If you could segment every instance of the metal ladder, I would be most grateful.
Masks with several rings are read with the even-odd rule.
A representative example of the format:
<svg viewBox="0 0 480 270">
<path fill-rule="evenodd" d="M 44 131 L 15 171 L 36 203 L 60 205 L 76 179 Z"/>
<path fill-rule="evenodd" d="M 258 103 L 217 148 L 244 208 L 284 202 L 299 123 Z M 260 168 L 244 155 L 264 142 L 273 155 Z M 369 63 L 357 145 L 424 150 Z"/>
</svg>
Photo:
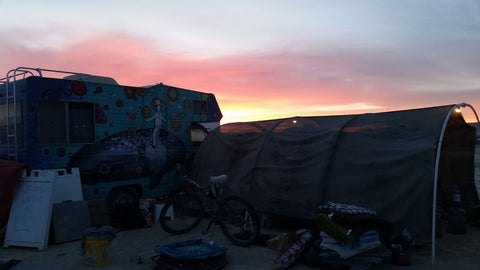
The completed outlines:
<svg viewBox="0 0 480 270">
<path fill-rule="evenodd" d="M 70 74 L 84 76 L 90 76 L 90 75 L 81 73 L 64 71 L 53 70 L 37 68 L 21 67 L 7 71 L 7 74 L 5 78 L 0 79 L 5 85 L 6 111 L 6 137 L 7 155 L 7 159 L 13 161 L 18 161 L 18 151 L 19 145 L 17 131 L 17 123 L 18 119 L 17 110 L 17 93 L 18 89 L 16 84 L 17 80 L 32 76 L 36 76 L 43 77 L 42 72 L 46 72 Z"/>
<path fill-rule="evenodd" d="M 17 89 L 16 82 L 18 77 L 24 78 L 27 76 L 32 76 L 34 75 L 32 71 L 34 69 L 16 68 L 18 69 L 13 69 L 7 72 L 5 79 L 5 83 L 6 113 L 6 135 L 7 155 L 7 159 L 13 161 L 18 161 L 18 148 L 17 123 L 18 119 L 17 110 L 17 102 L 16 98 L 17 94 Z M 38 71 L 40 75 L 40 77 L 42 72 Z"/>
</svg>

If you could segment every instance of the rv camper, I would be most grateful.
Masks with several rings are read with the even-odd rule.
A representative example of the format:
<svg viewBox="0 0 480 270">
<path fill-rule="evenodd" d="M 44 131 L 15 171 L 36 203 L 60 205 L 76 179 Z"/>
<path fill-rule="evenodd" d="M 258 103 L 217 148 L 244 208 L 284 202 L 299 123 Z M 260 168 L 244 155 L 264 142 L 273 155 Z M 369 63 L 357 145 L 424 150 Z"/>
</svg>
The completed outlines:
<svg viewBox="0 0 480 270">
<path fill-rule="evenodd" d="M 22 162 L 28 170 L 47 169 L 79 168 L 82 183 L 83 195 L 86 200 L 108 198 L 110 202 L 131 198 L 150 198 L 166 195 L 179 186 L 174 168 L 177 163 L 187 164 L 193 157 L 197 148 L 212 126 L 218 126 L 222 116 L 214 95 L 161 84 L 145 87 L 136 87 L 120 85 L 112 78 L 88 75 L 80 73 L 28 68 L 17 68 L 8 72 L 6 77 L 0 81 L 0 158 Z M 46 77 L 47 73 L 55 76 Z"/>
</svg>

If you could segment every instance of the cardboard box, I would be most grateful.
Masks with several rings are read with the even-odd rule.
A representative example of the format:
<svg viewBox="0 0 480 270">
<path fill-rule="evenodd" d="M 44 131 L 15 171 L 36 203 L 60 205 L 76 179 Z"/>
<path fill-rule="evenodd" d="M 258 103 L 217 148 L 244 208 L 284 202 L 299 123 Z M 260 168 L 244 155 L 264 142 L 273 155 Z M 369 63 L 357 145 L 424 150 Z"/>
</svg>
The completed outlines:
<svg viewBox="0 0 480 270">
<path fill-rule="evenodd" d="M 112 226 L 110 225 L 112 225 L 111 221 L 110 212 L 108 211 L 106 202 L 103 198 L 98 200 L 92 200 L 88 201 L 88 206 L 90 218 L 90 223 L 92 227 Z"/>
<path fill-rule="evenodd" d="M 273 238 L 266 241 L 266 246 L 271 249 L 275 250 L 279 252 L 285 252 L 300 236 L 302 234 L 307 231 L 305 229 L 295 231 L 286 233 L 282 233 L 276 237 Z"/>
<path fill-rule="evenodd" d="M 56 203 L 53 205 L 52 216 L 52 221 L 53 239 L 56 244 L 61 243 L 82 239 L 84 230 L 90 227 L 90 223 L 88 207 L 87 201 L 76 201 L 74 202 L 66 202 Z"/>
</svg>

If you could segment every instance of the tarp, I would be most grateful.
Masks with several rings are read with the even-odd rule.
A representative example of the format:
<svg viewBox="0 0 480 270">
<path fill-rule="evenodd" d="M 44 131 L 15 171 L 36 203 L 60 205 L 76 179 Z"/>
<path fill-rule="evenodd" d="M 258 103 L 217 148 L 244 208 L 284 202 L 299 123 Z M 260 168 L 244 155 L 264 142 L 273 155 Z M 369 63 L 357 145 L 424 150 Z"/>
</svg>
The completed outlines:
<svg viewBox="0 0 480 270">
<path fill-rule="evenodd" d="M 475 141 L 475 129 L 465 122 L 461 113 L 451 112 L 455 105 L 390 112 L 336 116 L 296 117 L 273 120 L 224 124 L 210 133 L 202 144 L 194 160 L 192 175 L 203 184 L 207 184 L 211 175 L 228 174 L 227 192 L 237 194 L 248 200 L 258 211 L 298 218 L 313 219 L 319 205 L 331 202 L 356 205 L 374 210 L 378 216 L 392 223 L 396 229 L 407 228 L 419 240 L 427 240 L 431 235 L 433 190 L 436 166 L 437 148 L 446 117 L 450 117 L 445 133 L 440 166 L 438 201 L 450 202 L 454 188 L 460 188 L 463 197 L 478 202 L 473 179 L 473 157 Z"/>
</svg>

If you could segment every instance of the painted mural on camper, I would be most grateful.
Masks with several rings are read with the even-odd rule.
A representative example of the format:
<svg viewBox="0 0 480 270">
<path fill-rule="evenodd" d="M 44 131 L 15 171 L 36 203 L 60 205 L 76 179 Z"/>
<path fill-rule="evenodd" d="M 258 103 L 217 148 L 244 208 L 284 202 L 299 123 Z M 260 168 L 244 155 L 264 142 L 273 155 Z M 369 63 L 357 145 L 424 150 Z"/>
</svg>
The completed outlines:
<svg viewBox="0 0 480 270">
<path fill-rule="evenodd" d="M 191 138 L 192 126 L 199 123 L 220 121 L 221 113 L 213 94 L 189 90 L 160 84 L 150 87 L 135 87 L 73 80 L 48 78 L 32 76 L 15 82 L 17 111 L 16 116 L 17 129 L 16 134 L 19 147 L 18 160 L 26 164 L 29 169 L 69 168 L 79 167 L 85 199 L 101 198 L 117 186 L 133 186 L 145 197 L 164 195 L 179 185 L 173 169 L 177 163 L 182 163 L 193 157 L 196 147 Z M 1 94 L 0 101 L 0 154 L 6 156 L 5 144 L 6 136 L 5 95 Z M 0 88 L 0 93 L 6 92 L 4 83 Z"/>
</svg>

